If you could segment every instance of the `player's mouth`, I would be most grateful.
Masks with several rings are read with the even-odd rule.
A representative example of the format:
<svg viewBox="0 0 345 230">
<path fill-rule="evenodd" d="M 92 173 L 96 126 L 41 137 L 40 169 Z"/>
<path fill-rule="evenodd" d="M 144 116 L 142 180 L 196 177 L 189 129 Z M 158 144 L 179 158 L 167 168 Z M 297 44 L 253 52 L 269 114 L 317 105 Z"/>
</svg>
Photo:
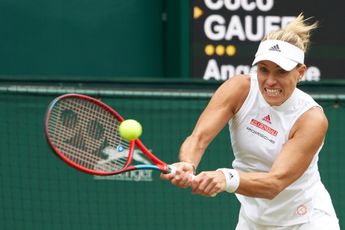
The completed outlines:
<svg viewBox="0 0 345 230">
<path fill-rule="evenodd" d="M 273 97 L 279 96 L 281 94 L 282 90 L 280 89 L 265 88 L 265 91 L 268 96 Z"/>
</svg>

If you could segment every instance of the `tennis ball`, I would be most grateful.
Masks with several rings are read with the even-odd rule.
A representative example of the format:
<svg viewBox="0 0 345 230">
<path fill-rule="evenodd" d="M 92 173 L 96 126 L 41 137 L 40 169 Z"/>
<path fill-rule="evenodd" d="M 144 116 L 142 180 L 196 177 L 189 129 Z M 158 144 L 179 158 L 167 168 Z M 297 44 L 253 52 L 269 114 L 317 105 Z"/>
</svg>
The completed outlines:
<svg viewBox="0 0 345 230">
<path fill-rule="evenodd" d="M 131 141 L 138 138 L 142 133 L 142 128 L 141 124 L 137 121 L 132 119 L 128 119 L 122 122 L 121 123 L 119 127 L 119 132 L 121 136 L 122 137 L 127 140 Z"/>
</svg>

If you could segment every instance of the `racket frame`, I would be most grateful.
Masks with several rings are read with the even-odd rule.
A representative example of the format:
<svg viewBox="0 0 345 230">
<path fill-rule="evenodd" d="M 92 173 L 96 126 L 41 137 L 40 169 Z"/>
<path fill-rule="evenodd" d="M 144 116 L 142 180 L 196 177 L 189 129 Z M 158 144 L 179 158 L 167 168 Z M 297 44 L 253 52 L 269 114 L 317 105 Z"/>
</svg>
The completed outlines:
<svg viewBox="0 0 345 230">
<path fill-rule="evenodd" d="M 45 134 L 47 138 L 48 142 L 50 146 L 59 157 L 68 164 L 78 170 L 86 173 L 101 176 L 107 176 L 119 174 L 130 171 L 137 170 L 158 170 L 164 173 L 169 173 L 175 169 L 168 165 L 153 154 L 151 152 L 138 138 L 129 142 L 129 152 L 128 157 L 125 164 L 122 169 L 110 172 L 98 171 L 87 168 L 82 166 L 71 160 L 67 157 L 63 153 L 58 147 L 53 144 L 52 139 L 49 133 L 49 123 L 51 112 L 56 104 L 60 101 L 66 98 L 78 98 L 83 100 L 87 100 L 103 108 L 109 112 L 120 122 L 125 120 L 121 115 L 112 108 L 99 100 L 86 95 L 78 94 L 64 94 L 54 99 L 49 105 L 46 113 L 45 126 Z M 129 165 L 132 163 L 133 155 L 135 147 L 138 147 L 143 153 L 154 164 L 149 164 Z"/>
</svg>

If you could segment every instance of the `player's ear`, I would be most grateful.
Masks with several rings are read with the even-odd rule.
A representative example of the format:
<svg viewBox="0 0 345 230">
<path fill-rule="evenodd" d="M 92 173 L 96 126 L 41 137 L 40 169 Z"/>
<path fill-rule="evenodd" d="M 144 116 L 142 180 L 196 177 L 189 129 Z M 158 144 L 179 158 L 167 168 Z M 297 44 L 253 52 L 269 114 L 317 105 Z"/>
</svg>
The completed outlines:
<svg viewBox="0 0 345 230">
<path fill-rule="evenodd" d="M 304 64 L 300 64 L 297 66 L 297 70 L 299 74 L 299 79 L 297 80 L 301 80 L 303 77 L 307 69 L 307 66 Z"/>
</svg>

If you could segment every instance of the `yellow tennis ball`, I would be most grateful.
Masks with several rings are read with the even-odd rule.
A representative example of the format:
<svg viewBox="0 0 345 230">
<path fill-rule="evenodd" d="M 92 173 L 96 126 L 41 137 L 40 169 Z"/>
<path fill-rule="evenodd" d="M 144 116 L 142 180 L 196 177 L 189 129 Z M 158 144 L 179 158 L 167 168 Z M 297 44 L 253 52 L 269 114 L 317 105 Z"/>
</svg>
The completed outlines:
<svg viewBox="0 0 345 230">
<path fill-rule="evenodd" d="M 119 127 L 119 132 L 122 138 L 123 137 L 125 139 L 130 141 L 138 138 L 142 133 L 142 128 L 141 124 L 137 121 L 132 119 L 129 119 L 122 122 L 121 123 Z"/>
</svg>

